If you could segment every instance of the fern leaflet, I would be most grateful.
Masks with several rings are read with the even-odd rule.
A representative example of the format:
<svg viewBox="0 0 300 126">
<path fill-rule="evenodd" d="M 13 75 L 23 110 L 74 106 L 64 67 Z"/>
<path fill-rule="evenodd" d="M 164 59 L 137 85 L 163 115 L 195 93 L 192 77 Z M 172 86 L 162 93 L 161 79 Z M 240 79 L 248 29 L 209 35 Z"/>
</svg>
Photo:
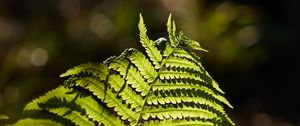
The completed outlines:
<svg viewBox="0 0 300 126">
<path fill-rule="evenodd" d="M 12 125 L 15 126 L 27 126 L 31 125 L 40 126 L 63 126 L 63 125 L 57 122 L 53 121 L 49 119 L 39 119 L 25 118 L 27 119 L 22 119 L 17 122 L 14 124 Z"/>
</svg>

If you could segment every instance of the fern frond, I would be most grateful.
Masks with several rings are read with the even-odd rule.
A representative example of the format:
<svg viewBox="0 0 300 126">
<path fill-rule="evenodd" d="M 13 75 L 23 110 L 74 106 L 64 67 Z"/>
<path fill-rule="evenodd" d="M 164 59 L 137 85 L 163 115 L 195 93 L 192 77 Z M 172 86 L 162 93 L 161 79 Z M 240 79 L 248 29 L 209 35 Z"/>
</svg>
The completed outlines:
<svg viewBox="0 0 300 126">
<path fill-rule="evenodd" d="M 6 125 L 9 126 L 31 126 L 29 125 L 36 126 L 63 126 L 63 125 L 57 122 L 53 121 L 49 119 L 40 119 L 26 118 L 27 119 L 22 119 L 16 122 L 15 124 L 11 125 Z"/>
<path fill-rule="evenodd" d="M 100 65 L 96 63 L 89 63 L 91 62 L 83 64 L 82 64 L 78 66 L 74 67 L 71 69 L 70 69 L 64 73 L 60 75 L 60 77 L 64 77 L 72 75 L 74 75 L 85 72 L 97 75 L 101 74 L 100 73 Z"/>
<path fill-rule="evenodd" d="M 69 120 L 79 126 L 83 125 L 88 126 L 93 126 L 95 125 L 94 122 L 91 121 L 83 115 L 80 114 L 80 112 L 75 111 L 69 108 L 63 107 L 59 108 L 48 109 L 48 111 Z"/>
<path fill-rule="evenodd" d="M 176 30 L 176 26 L 174 22 L 173 21 L 173 25 L 171 19 L 172 15 L 170 14 L 168 18 L 167 25 L 167 29 L 169 37 L 170 43 L 172 47 L 176 47 L 178 44 L 179 43 L 175 36 L 177 36 L 175 34 Z"/>
<path fill-rule="evenodd" d="M 117 71 L 126 79 L 128 84 L 132 85 L 132 87 L 136 89 L 137 92 L 141 92 L 141 95 L 144 96 L 145 96 L 148 88 L 149 88 L 149 84 L 146 82 L 145 81 L 140 72 L 138 72 L 136 68 L 132 66 L 130 66 L 129 61 L 123 58 L 124 59 L 116 59 L 112 61 L 111 62 L 109 65 L 110 68 L 116 71 Z"/>
<path fill-rule="evenodd" d="M 112 90 L 106 90 L 106 93 L 104 87 L 104 83 L 99 81 L 95 78 L 87 77 L 82 78 L 74 79 L 73 81 L 77 87 L 78 86 L 79 86 L 84 88 L 90 91 L 101 100 L 105 100 L 103 102 L 107 104 L 108 107 L 113 107 L 114 109 L 121 118 L 121 119 L 135 122 L 135 118 L 136 119 L 138 115 L 133 111 L 129 107 L 128 109 L 127 104 L 123 104 L 123 103 L 122 99 L 117 98 L 117 94 L 115 92 L 114 94 Z M 106 95 L 104 95 L 104 93 L 105 91 Z"/>
<path fill-rule="evenodd" d="M 174 47 L 176 44 L 175 39 L 173 35 L 174 31 L 173 33 L 172 20 L 171 22 L 172 15 L 170 14 L 168 18 L 167 25 L 167 32 L 168 32 L 171 45 L 172 46 Z"/>
<path fill-rule="evenodd" d="M 232 107 L 228 101 L 222 96 L 215 93 L 214 92 L 214 91 L 209 88 L 202 85 L 194 84 L 189 84 L 182 82 L 177 82 L 176 84 L 165 82 L 166 83 L 161 83 L 155 84 L 153 85 L 153 89 L 154 93 L 156 91 L 170 92 L 171 91 L 185 91 L 190 93 L 194 93 L 194 98 L 199 95 L 199 91 L 200 92 L 204 93 L 206 97 L 205 98 L 207 99 L 207 103 L 209 103 L 209 99 L 211 99 L 216 102 L 218 101 L 227 105 L 230 107 Z M 219 109 L 222 108 L 218 105 L 212 105 L 217 108 L 215 109 Z M 173 96 L 171 95 L 166 95 L 169 96 Z M 203 97 L 205 96 L 201 96 L 199 97 Z M 201 95 L 203 95 L 202 93 Z"/>
<path fill-rule="evenodd" d="M 53 106 L 45 106 L 41 107 L 40 104 L 46 104 L 48 100 L 49 101 L 54 98 L 57 98 L 61 100 L 65 100 L 68 102 L 66 103 L 71 103 L 73 100 L 77 106 L 78 105 L 85 110 L 85 112 L 88 118 L 103 124 L 108 125 L 122 125 L 121 120 L 106 111 L 105 109 L 98 105 L 97 101 L 95 100 L 90 96 L 77 98 L 77 93 L 70 94 L 73 90 L 65 88 L 61 86 L 57 88 L 49 92 L 28 104 L 26 106 L 23 110 L 34 110 L 51 109 L 48 111 L 53 112 L 57 112 L 54 114 L 58 114 L 58 110 L 53 110 Z M 54 103 L 56 104 L 60 104 L 56 106 L 63 106 L 63 105 L 56 102 Z M 64 108 L 63 111 L 65 111 L 65 109 L 70 109 L 68 108 Z"/>
<path fill-rule="evenodd" d="M 201 70 L 199 66 L 193 62 L 190 61 L 184 58 L 174 57 L 176 56 L 172 56 L 166 61 L 165 65 L 168 67 L 184 68 L 186 69 L 193 70 L 199 72 L 201 72 Z"/>
<path fill-rule="evenodd" d="M 168 79 L 189 79 L 199 81 L 204 83 L 208 83 L 206 82 L 201 78 L 200 77 L 197 73 L 194 73 L 190 74 L 192 73 L 183 72 L 179 72 L 175 70 L 174 70 L 171 68 L 166 68 L 161 71 L 159 76 L 161 80 Z M 171 70 L 168 70 L 169 69 Z"/>
<path fill-rule="evenodd" d="M 117 74 L 113 74 L 108 77 L 108 82 L 110 85 L 114 90 L 114 91 L 119 92 L 123 86 L 125 82 L 123 78 L 121 76 Z"/>
<path fill-rule="evenodd" d="M 174 84 L 170 83 L 158 83 L 153 85 L 153 93 L 148 97 L 147 102 L 150 105 L 156 105 L 160 104 L 162 105 L 172 103 L 172 104 L 187 103 L 192 103 L 206 105 L 214 109 L 220 113 L 225 114 L 225 112 L 223 108 L 220 103 L 223 103 L 228 104 L 226 99 L 224 100 L 223 96 L 218 95 L 216 94 L 211 90 L 209 88 L 197 85 L 193 85 L 182 83 L 178 83 Z"/>
<path fill-rule="evenodd" d="M 138 26 L 140 33 L 140 41 L 142 44 L 142 45 L 145 49 L 148 56 L 155 66 L 156 69 L 158 69 L 162 66 L 160 66 L 160 62 L 162 61 L 162 56 L 160 52 L 155 46 L 154 42 L 148 38 L 147 34 L 147 30 L 145 25 L 144 22 L 142 15 L 140 13 L 140 20 Z"/>
<path fill-rule="evenodd" d="M 104 82 L 99 79 L 100 78 L 92 77 L 74 77 L 70 78 L 68 82 L 65 83 L 68 84 L 72 87 L 75 86 L 81 87 L 87 90 L 88 90 L 94 94 L 92 95 L 95 95 L 98 99 L 103 100 L 105 99 L 107 93 L 104 91 L 106 90 Z"/>
<path fill-rule="evenodd" d="M 78 98 L 75 102 L 84 108 L 87 116 L 91 119 L 100 123 L 102 123 L 106 126 L 110 126 L 123 125 L 122 121 L 118 118 L 112 114 L 108 112 L 108 111 L 98 104 L 98 102 L 90 96 L 87 97 L 82 98 Z"/>
<path fill-rule="evenodd" d="M 126 101 L 126 103 L 131 104 L 132 107 L 136 108 L 136 110 L 140 110 L 142 101 L 141 97 L 134 92 L 131 88 L 126 86 L 119 95 L 123 98 L 122 99 Z M 124 79 L 119 75 L 115 74 L 110 74 L 108 78 L 108 84 L 115 90 L 113 91 L 119 92 L 125 83 Z M 111 64 L 113 65 L 111 66 L 115 66 L 114 62 L 116 62 L 116 60 L 113 60 Z M 121 72 L 126 72 L 126 68 L 120 70 L 123 71 Z M 106 70 L 107 73 L 104 74 L 108 74 L 108 71 L 108 70 Z M 102 67 L 105 68 L 107 67 Z M 121 68 L 123 67 L 118 67 Z M 123 73 L 125 74 L 127 73 Z M 92 89 L 91 87 L 90 89 Z M 103 92 L 105 92 L 104 90 Z"/>
<path fill-rule="evenodd" d="M 199 57 L 193 52 L 189 52 L 191 51 L 187 52 L 196 60 L 196 62 L 205 73 L 205 76 L 209 78 L 209 80 L 213 80 L 209 82 L 212 82 L 212 86 L 219 92 L 223 94 L 225 94 L 225 93 L 219 86 L 216 81 L 214 81 L 207 71 L 206 72 L 202 65 L 200 61 L 200 57 Z"/>
<path fill-rule="evenodd" d="M 160 72 L 160 76 L 159 76 L 161 80 L 168 79 L 185 79 L 198 82 L 199 81 L 200 83 L 198 84 L 204 84 L 209 87 L 210 87 L 214 88 L 212 89 L 219 93 L 223 94 L 225 93 L 221 90 L 216 82 L 208 76 L 202 73 L 195 71 L 189 72 L 185 70 L 183 71 L 177 71 L 175 67 L 175 69 L 169 68 L 165 68 Z"/>
<path fill-rule="evenodd" d="M 40 97 L 33 100 L 24 107 L 24 110 L 42 110 L 42 108 L 38 105 L 41 103 L 45 103 L 50 99 L 56 96 L 60 96 L 64 95 L 67 91 L 65 90 L 69 90 L 61 86 L 57 87 L 57 88 L 50 91 L 45 94 L 46 95 L 40 96 Z"/>
<path fill-rule="evenodd" d="M 206 105 L 213 108 L 219 112 L 221 113 L 225 113 L 224 109 L 218 104 L 211 101 L 207 98 L 207 99 L 202 97 L 198 97 L 182 96 L 178 97 L 174 96 L 160 96 L 150 95 L 147 101 L 147 102 L 149 105 L 153 105 L 162 104 L 160 105 L 169 104 L 173 104 L 188 103 L 192 103 Z"/>
<path fill-rule="evenodd" d="M 129 56 L 129 57 L 132 63 L 136 64 L 135 65 L 143 76 L 144 76 L 145 80 L 146 78 L 148 83 L 153 82 L 155 78 L 157 75 L 157 73 L 154 68 L 146 57 L 140 52 L 136 50 Z"/>
<path fill-rule="evenodd" d="M 212 85 L 214 88 L 215 89 L 220 92 L 220 93 L 225 94 L 225 93 L 219 86 L 215 80 L 213 80 L 208 73 L 207 71 L 206 74 L 209 78 L 211 78 L 212 79 L 211 83 L 212 81 Z"/>
<path fill-rule="evenodd" d="M 200 57 L 193 52 L 195 50 L 207 51 L 201 47 L 199 43 L 186 37 L 182 32 L 176 35 L 176 26 L 170 15 L 168 19 L 167 26 L 169 41 L 164 38 L 161 38 L 154 42 L 147 37 L 147 30 L 141 14 L 138 26 L 140 33 L 140 41 L 146 52 L 144 53 L 132 48 L 126 50 L 118 56 L 109 58 L 102 63 L 87 63 L 71 68 L 60 77 L 68 77 L 64 84 L 27 104 L 24 108 L 25 112 L 32 110 L 40 112 L 39 114 L 45 111 L 56 115 L 52 118 L 63 123 L 67 122 L 71 124 L 80 125 L 94 125 L 117 126 L 130 125 L 134 126 L 143 125 L 154 126 L 159 125 L 176 126 L 193 125 L 210 126 L 223 125 L 230 126 L 235 125 L 227 115 L 223 107 L 224 104 L 232 108 L 230 104 L 223 95 L 224 93 L 216 82 L 203 67 L 200 61 Z M 60 125 L 60 124 L 50 120 L 35 119 L 26 119 L 28 120 L 18 122 L 15 124 L 27 124 L 31 122 L 34 124 L 41 124 L 45 121 L 45 125 L 51 124 Z"/>
<path fill-rule="evenodd" d="M 180 35 L 178 36 L 180 41 L 182 41 L 184 45 L 187 45 L 185 46 L 189 48 L 189 49 L 202 51 L 207 52 L 208 52 L 208 51 L 204 49 L 200 46 L 199 42 L 195 41 L 191 39 L 190 39 L 184 35 L 182 31 L 178 34 Z"/>
<path fill-rule="evenodd" d="M 115 110 L 120 117 L 121 115 L 121 119 L 123 120 L 127 120 L 132 124 L 136 123 L 137 121 L 138 113 L 134 111 L 133 112 L 133 108 L 128 108 L 128 105 L 124 104 L 122 104 L 122 100 L 118 100 L 114 98 L 108 97 L 107 97 L 104 102 L 107 103 L 108 108 L 109 107 L 114 107 L 114 112 Z M 108 91 L 109 94 L 113 94 L 112 92 Z"/>
<path fill-rule="evenodd" d="M 171 54 L 175 52 L 173 51 L 177 49 L 172 48 L 172 47 L 169 42 L 167 43 L 165 43 L 165 48 L 163 52 L 163 55 L 165 59 L 166 57 L 171 55 Z"/>
<path fill-rule="evenodd" d="M 215 126 L 215 124 L 209 121 L 205 121 L 196 119 L 188 119 L 190 120 L 184 119 L 167 119 L 165 120 L 153 120 L 146 122 L 145 122 L 143 126 Z"/>
<path fill-rule="evenodd" d="M 206 108 L 201 108 L 195 105 L 196 106 L 187 106 L 183 104 L 172 104 L 174 105 L 156 106 L 152 106 L 146 109 L 143 114 L 142 116 L 144 120 L 146 120 L 150 117 L 153 118 L 157 118 L 161 120 L 166 119 L 171 119 L 169 118 L 176 119 L 191 118 L 210 119 L 219 119 L 218 115 L 217 114 L 205 109 Z"/>
<path fill-rule="evenodd" d="M 52 102 L 41 103 L 37 104 L 41 106 L 40 109 L 47 110 L 49 112 L 57 115 L 72 122 L 77 125 L 84 125 L 84 124 L 92 126 L 93 124 L 94 126 L 94 122 L 90 121 L 89 122 L 89 118 L 82 114 L 80 113 L 82 112 L 78 111 L 74 108 L 64 107 L 65 106 L 73 106 L 71 105 L 66 105 L 68 104 L 63 105 L 63 103 L 57 102 L 56 102 L 50 101 Z"/>
<path fill-rule="evenodd" d="M 174 49 L 173 55 L 181 58 L 185 58 L 191 60 L 195 62 L 199 62 L 195 59 L 194 58 L 194 57 L 190 55 L 190 53 L 183 49 L 176 49 L 175 51 Z"/>
</svg>

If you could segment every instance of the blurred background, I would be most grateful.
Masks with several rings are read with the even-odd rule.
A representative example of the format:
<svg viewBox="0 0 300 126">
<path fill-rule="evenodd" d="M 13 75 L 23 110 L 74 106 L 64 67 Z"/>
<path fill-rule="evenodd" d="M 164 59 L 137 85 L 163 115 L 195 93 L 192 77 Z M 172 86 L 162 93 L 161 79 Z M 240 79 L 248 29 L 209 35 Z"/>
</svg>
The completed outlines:
<svg viewBox="0 0 300 126">
<path fill-rule="evenodd" d="M 63 78 L 57 77 L 71 67 L 88 61 L 101 62 L 110 56 L 119 54 L 125 49 L 131 47 L 140 49 L 137 25 L 139 12 L 143 14 L 148 30 L 149 37 L 154 40 L 160 37 L 167 36 L 165 23 L 170 12 L 172 13 L 178 28 L 184 31 L 191 38 L 200 42 L 203 48 L 210 50 L 210 53 L 199 53 L 207 70 L 219 83 L 220 87 L 226 92 L 226 96 L 235 108 L 231 109 L 226 109 L 232 119 L 240 126 L 300 126 L 300 93 L 299 89 L 300 53 L 300 29 L 299 25 L 300 19 L 299 2 L 296 0 L 274 1 L 262 0 L 234 0 L 230 1 L 218 0 L 131 0 L 124 1 L 119 0 L 26 0 L 0 0 L 0 114 L 8 115 L 12 119 L 0 121 L 10 123 L 21 117 L 24 104 L 63 83 Z"/>
</svg>

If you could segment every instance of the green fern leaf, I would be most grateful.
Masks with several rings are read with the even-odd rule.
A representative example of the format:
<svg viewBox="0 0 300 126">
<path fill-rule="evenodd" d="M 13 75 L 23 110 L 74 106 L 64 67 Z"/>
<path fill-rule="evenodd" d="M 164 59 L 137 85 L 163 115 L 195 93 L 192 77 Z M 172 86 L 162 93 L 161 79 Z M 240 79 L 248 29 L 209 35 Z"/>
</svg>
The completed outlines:
<svg viewBox="0 0 300 126">
<path fill-rule="evenodd" d="M 160 76 L 159 76 L 161 80 L 168 79 L 188 79 L 192 81 L 197 81 L 202 82 L 200 83 L 210 86 L 214 87 L 212 88 L 223 95 L 224 93 L 219 87 L 217 83 L 208 76 L 202 73 L 193 71 L 194 72 L 181 71 L 177 71 L 171 68 L 165 68 L 160 72 Z"/>
<path fill-rule="evenodd" d="M 127 49 L 119 56 L 109 58 L 102 63 L 88 63 L 77 66 L 68 70 L 60 77 L 68 77 L 64 84 L 27 104 L 24 108 L 25 112 L 31 110 L 43 112 L 47 111 L 75 125 L 96 125 L 115 126 L 130 125 L 134 126 L 141 125 L 151 126 L 162 125 L 174 126 L 195 125 L 207 126 L 224 125 L 228 126 L 235 125 L 227 115 L 223 107 L 224 104 L 232 108 L 230 104 L 223 95 L 225 94 L 219 87 L 216 81 L 209 75 L 200 62 L 200 57 L 195 54 L 193 50 L 207 51 L 197 42 L 190 39 L 181 32 L 177 35 L 175 22 L 171 20 L 171 14 L 167 22 L 167 28 L 169 41 L 163 38 L 154 42 L 147 37 L 147 30 L 143 20 L 142 15 L 140 15 L 140 20 L 138 25 L 140 33 L 140 41 L 145 50 L 145 54 L 135 49 Z M 37 123 L 43 123 L 41 121 L 46 121 L 45 125 L 52 123 L 57 126 L 60 124 L 49 120 L 38 120 L 29 119 L 25 121 L 20 121 L 15 124 L 25 124 L 30 122 Z"/>
<path fill-rule="evenodd" d="M 170 43 L 166 43 L 165 45 L 165 49 L 163 53 L 164 58 L 167 58 L 165 57 L 170 56 L 173 52 L 173 55 L 175 51 L 174 48 L 171 47 Z"/>
<path fill-rule="evenodd" d="M 225 113 L 225 112 L 221 105 L 218 104 L 210 100 L 208 99 L 210 98 L 205 98 L 197 96 L 192 97 L 188 96 L 182 96 L 178 97 L 174 96 L 161 96 L 163 95 L 156 96 L 152 94 L 153 95 L 150 95 L 147 101 L 147 102 L 149 105 L 153 105 L 162 104 L 160 105 L 171 104 L 169 103 L 173 104 L 188 103 L 192 103 L 206 105 L 210 107 L 215 109 L 216 110 L 221 113 Z"/>
<path fill-rule="evenodd" d="M 183 49 L 176 49 L 175 51 L 174 49 L 173 55 L 177 57 L 184 58 L 194 62 L 201 66 L 203 66 L 199 64 L 201 63 L 196 60 L 198 59 L 195 59 L 192 55 L 191 57 L 190 53 Z"/>
<path fill-rule="evenodd" d="M 158 69 L 162 66 L 160 66 L 161 59 L 162 61 L 162 56 L 160 52 L 155 46 L 154 42 L 148 38 L 147 34 L 147 30 L 145 25 L 144 22 L 142 15 L 140 13 L 140 20 L 138 25 L 140 32 L 140 42 L 141 42 L 143 47 L 144 47 L 146 51 L 148 56 L 155 66 L 156 69 Z"/>
<path fill-rule="evenodd" d="M 206 103 L 208 103 L 213 102 L 208 100 L 209 98 L 214 100 L 215 102 L 217 101 L 221 102 L 225 104 L 228 104 L 228 106 L 231 106 L 229 102 L 221 96 L 215 93 L 214 92 L 214 91 L 209 88 L 206 87 L 202 85 L 194 84 L 189 84 L 181 82 L 177 82 L 176 84 L 166 82 L 162 84 L 158 83 L 153 85 L 153 89 L 151 89 L 155 92 L 156 91 L 162 91 L 167 93 L 168 92 L 177 90 L 178 91 L 184 91 L 192 93 L 196 93 L 194 94 L 192 94 L 188 97 L 194 96 L 198 96 L 198 92 L 202 92 L 207 95 L 205 95 L 207 100 L 206 99 Z M 214 103 L 210 104 L 217 109 L 219 110 L 222 108 L 221 105 L 215 105 Z M 193 97 L 194 102 L 196 102 L 197 98 Z M 166 95 L 169 96 L 173 96 L 171 95 Z M 186 99 L 182 99 L 183 101 Z M 205 97 L 203 96 L 202 96 L 203 98 Z M 177 100 L 176 104 L 178 102 Z"/>
<path fill-rule="evenodd" d="M 181 68 L 192 70 L 199 72 L 201 71 L 200 67 L 196 64 L 195 63 L 184 58 L 174 57 L 176 56 L 172 56 L 167 60 L 165 65 L 168 67 L 172 67 Z"/>
<path fill-rule="evenodd" d="M 101 100 L 105 100 L 103 102 L 107 104 L 108 107 L 113 107 L 114 109 L 121 118 L 121 119 L 126 120 L 128 119 L 130 121 L 135 122 L 134 118 L 135 119 L 136 119 L 138 115 L 133 111 L 129 108 L 128 108 L 126 104 L 123 104 L 122 99 L 118 99 L 117 96 L 118 95 L 111 90 L 107 90 L 106 93 L 106 95 L 104 95 L 105 90 L 104 89 L 104 84 L 105 83 L 101 82 L 95 78 L 87 77 L 83 77 L 85 78 L 78 78 L 73 80 L 73 83 L 75 83 L 77 87 L 78 86 L 82 87 L 90 91 Z"/>
<path fill-rule="evenodd" d="M 141 92 L 143 97 L 146 94 L 147 90 L 149 87 L 148 83 L 144 81 L 144 79 L 138 71 L 134 67 L 130 67 L 129 61 L 123 58 L 118 58 L 116 59 L 111 61 L 110 65 L 109 63 L 109 68 L 110 68 L 116 71 L 120 72 L 121 75 L 127 80 L 128 84 L 132 85 L 134 89 L 135 87 L 136 89 L 137 92 Z"/>
<path fill-rule="evenodd" d="M 152 120 L 148 122 L 144 123 L 144 125 L 142 126 L 215 126 L 215 124 L 211 122 L 207 121 L 205 121 L 194 119 L 188 119 L 190 120 L 184 119 L 179 120 L 175 119 L 177 120 L 172 119 L 169 119 L 165 120 L 162 121 L 160 120 L 156 120 L 154 121 Z"/>
<path fill-rule="evenodd" d="M 204 78 L 200 78 L 200 76 L 194 73 L 193 74 L 185 72 L 181 72 L 174 70 L 171 68 L 167 68 L 163 69 L 160 73 L 160 79 L 163 79 L 161 80 L 166 79 L 190 79 L 203 82 L 204 83 L 208 83 L 202 79 Z"/>
<path fill-rule="evenodd" d="M 153 82 L 155 78 L 157 75 L 157 73 L 154 68 L 146 57 L 140 52 L 136 50 L 129 56 L 129 57 L 132 63 L 134 63 L 138 69 L 147 81 L 148 83 Z"/>
<path fill-rule="evenodd" d="M 39 97 L 40 98 L 35 99 L 29 103 L 24 107 L 24 110 L 42 110 L 42 108 L 38 105 L 41 103 L 45 103 L 49 100 L 54 97 L 59 97 L 63 95 L 65 95 L 67 89 L 63 88 L 65 87 L 60 86 L 48 92 L 44 95 Z"/>
<path fill-rule="evenodd" d="M 200 46 L 199 42 L 192 40 L 185 36 L 182 31 L 179 33 L 179 40 L 183 42 L 188 47 L 193 50 L 198 50 L 206 52 L 208 52 L 208 51 L 204 49 Z"/>
<path fill-rule="evenodd" d="M 160 120 L 172 118 L 173 119 L 193 118 L 208 119 L 214 119 L 219 117 L 214 113 L 208 110 L 204 109 L 199 109 L 198 107 L 192 106 L 186 106 L 183 104 L 175 104 L 176 105 L 157 106 L 159 107 L 153 106 L 152 106 L 146 109 L 143 114 L 143 119 L 147 120 L 149 117 L 156 118 L 160 119 Z"/>
<path fill-rule="evenodd" d="M 88 126 L 94 126 L 94 123 L 93 122 L 88 120 L 89 119 L 82 115 L 81 116 L 80 112 L 75 111 L 69 108 L 62 107 L 60 108 L 47 109 L 49 110 L 49 112 L 59 115 L 57 116 L 60 116 L 71 121 L 77 125 L 79 126 L 83 125 Z"/>
<path fill-rule="evenodd" d="M 176 32 L 176 26 L 174 21 L 172 25 L 172 23 L 171 19 L 172 15 L 170 13 L 167 23 L 167 29 L 170 41 L 170 43 L 172 47 L 176 47 L 179 43 L 179 41 L 177 40 L 175 32 Z"/>
<path fill-rule="evenodd" d="M 99 64 L 93 63 L 85 63 L 87 64 L 82 64 L 71 69 L 70 69 L 66 72 L 60 75 L 60 77 L 64 77 L 72 75 L 74 75 L 78 74 L 82 72 L 87 72 L 93 74 L 100 74 L 99 70 L 100 71 L 101 70 L 99 66 Z"/>
<path fill-rule="evenodd" d="M 28 104 L 26 106 L 23 110 L 39 110 L 46 109 L 53 113 L 57 114 L 61 114 L 65 111 L 66 111 L 71 108 L 57 108 L 53 109 L 53 105 L 51 106 L 44 106 L 42 107 L 39 105 L 47 103 L 49 101 L 54 98 L 59 99 L 62 101 L 66 99 L 67 103 L 71 103 L 73 100 L 77 106 L 78 105 L 84 109 L 86 114 L 88 118 L 103 124 L 108 125 L 122 125 L 121 120 L 109 113 L 104 109 L 100 106 L 98 104 L 96 100 L 95 100 L 90 96 L 77 98 L 78 93 L 77 95 L 76 93 L 70 94 L 73 90 L 65 88 L 61 86 L 49 92 Z M 79 114 L 74 112 L 72 116 L 77 117 L 75 116 Z M 71 118 L 70 116 L 66 117 L 67 119 Z M 58 105 L 62 107 L 62 104 Z M 60 113 L 59 109 L 60 110 L 62 111 Z M 87 119 L 82 119 L 85 120 Z"/>
<path fill-rule="evenodd" d="M 10 126 L 63 126 L 63 125 L 57 122 L 53 121 L 49 119 L 39 119 L 25 118 L 27 119 L 22 119 L 17 122 L 16 123 L 12 125 L 7 125 Z"/>
<path fill-rule="evenodd" d="M 102 64 L 94 63 L 84 63 L 86 64 L 82 64 L 78 66 L 74 67 L 71 69 L 70 69 L 64 73 L 59 76 L 61 77 L 65 77 L 70 76 L 77 75 L 81 73 L 87 73 L 95 75 L 93 76 L 98 76 L 103 80 L 105 79 L 108 73 L 108 71 L 107 67 Z"/>
</svg>

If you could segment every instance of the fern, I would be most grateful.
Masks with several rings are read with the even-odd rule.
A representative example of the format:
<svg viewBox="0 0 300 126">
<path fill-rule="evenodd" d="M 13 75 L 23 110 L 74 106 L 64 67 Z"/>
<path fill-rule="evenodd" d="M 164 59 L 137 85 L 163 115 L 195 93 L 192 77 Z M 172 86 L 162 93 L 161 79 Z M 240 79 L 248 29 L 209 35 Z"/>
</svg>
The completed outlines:
<svg viewBox="0 0 300 126">
<path fill-rule="evenodd" d="M 49 119 L 37 119 L 28 118 L 20 120 L 14 124 L 12 125 L 15 126 L 31 126 L 29 125 L 38 126 L 63 126 L 63 125 L 57 122 L 53 121 Z"/>
<path fill-rule="evenodd" d="M 220 89 L 218 85 L 203 67 L 198 56 L 193 52 L 194 50 L 207 51 L 201 47 L 199 43 L 186 37 L 182 32 L 176 33 L 176 29 L 175 22 L 171 20 L 171 16 L 169 16 L 167 24 L 167 30 L 169 34 L 169 42 L 162 38 L 155 41 L 148 38 L 147 30 L 141 14 L 138 26 L 140 33 L 140 41 L 145 50 L 145 54 L 135 49 L 126 49 L 120 56 L 112 57 L 101 63 L 88 63 L 77 66 L 60 75 L 60 77 L 68 77 L 64 84 L 27 104 L 24 109 L 25 112 L 34 111 L 39 112 L 35 114 L 50 113 L 61 119 L 50 117 L 41 119 L 35 118 L 35 116 L 20 120 L 14 124 L 14 126 L 29 125 L 48 125 L 59 126 L 67 122 L 74 125 L 99 125 L 112 126 L 131 125 L 135 126 L 140 125 L 148 126 L 167 125 L 171 126 L 188 125 L 215 126 L 213 125 L 235 125 L 227 115 L 222 105 L 232 107 L 228 101 L 224 98 L 224 92 Z"/>
</svg>

